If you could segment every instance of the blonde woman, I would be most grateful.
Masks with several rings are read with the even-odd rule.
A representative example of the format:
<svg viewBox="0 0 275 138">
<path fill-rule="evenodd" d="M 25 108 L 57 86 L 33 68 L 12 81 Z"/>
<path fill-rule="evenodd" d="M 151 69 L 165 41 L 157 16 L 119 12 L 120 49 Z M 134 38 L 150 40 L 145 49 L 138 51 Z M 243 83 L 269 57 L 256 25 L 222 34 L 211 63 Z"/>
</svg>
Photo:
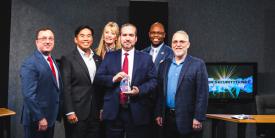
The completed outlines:
<svg viewBox="0 0 275 138">
<path fill-rule="evenodd" d="M 114 51 L 122 48 L 121 47 L 119 40 L 119 27 L 117 23 L 111 21 L 106 24 L 103 30 L 101 38 L 99 44 L 98 48 L 96 50 L 96 54 L 100 56 L 103 60 L 106 53 L 107 52 Z"/>
</svg>

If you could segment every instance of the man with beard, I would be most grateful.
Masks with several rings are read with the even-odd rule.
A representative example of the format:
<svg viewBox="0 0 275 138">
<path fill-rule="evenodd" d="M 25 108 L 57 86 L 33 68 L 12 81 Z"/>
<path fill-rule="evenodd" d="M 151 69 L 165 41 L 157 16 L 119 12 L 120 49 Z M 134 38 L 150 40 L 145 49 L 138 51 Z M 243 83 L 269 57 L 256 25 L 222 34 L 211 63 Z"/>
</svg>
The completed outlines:
<svg viewBox="0 0 275 138">
<path fill-rule="evenodd" d="M 155 67 L 149 54 L 135 50 L 135 44 L 137 41 L 137 31 L 136 27 L 132 24 L 127 23 L 127 24 L 122 25 L 121 30 L 120 37 L 122 49 L 114 52 L 107 53 L 99 69 L 96 74 L 96 83 L 101 84 L 105 89 L 104 101 L 103 110 L 103 119 L 105 123 L 106 127 L 106 138 L 125 138 L 125 134 L 127 138 L 148 138 L 148 133 L 150 133 L 149 125 L 150 121 L 150 109 L 148 106 L 149 102 L 149 98 L 150 92 L 155 89 L 157 84 Z M 126 79 L 128 86 L 128 90 L 124 90 L 120 87 Z"/>
<path fill-rule="evenodd" d="M 166 60 L 160 64 L 158 75 L 158 91 L 156 111 L 156 121 L 158 125 L 164 127 L 164 137 L 167 138 L 173 137 L 174 138 L 191 138 L 194 134 L 194 132 L 202 129 L 202 121 L 204 121 L 206 117 L 207 106 L 208 100 L 208 77 L 204 61 L 198 58 L 191 56 L 187 54 L 188 49 L 190 46 L 189 38 L 188 34 L 184 31 L 178 31 L 173 35 L 172 42 L 172 49 L 174 53 L 174 58 Z"/>
</svg>

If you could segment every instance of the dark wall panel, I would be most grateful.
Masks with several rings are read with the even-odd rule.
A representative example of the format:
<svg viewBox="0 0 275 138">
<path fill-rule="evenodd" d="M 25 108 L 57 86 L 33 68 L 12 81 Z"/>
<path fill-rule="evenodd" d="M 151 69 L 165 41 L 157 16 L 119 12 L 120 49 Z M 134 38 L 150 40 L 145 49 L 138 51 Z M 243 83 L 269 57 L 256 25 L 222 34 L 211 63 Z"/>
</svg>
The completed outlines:
<svg viewBox="0 0 275 138">
<path fill-rule="evenodd" d="M 148 33 L 151 25 L 155 22 L 160 22 L 164 24 L 165 30 L 168 30 L 168 2 L 159 2 L 141 1 L 131 1 L 130 4 L 129 14 L 129 18 L 130 22 L 137 26 L 138 30 L 137 34 L 138 38 L 138 41 L 135 48 L 141 50 L 150 45 L 150 41 L 148 37 Z M 165 38 L 166 43 L 167 42 L 167 38 Z"/>
<path fill-rule="evenodd" d="M 8 73 L 7 73 L 9 69 L 9 58 L 10 40 L 10 32 L 11 14 L 11 1 L 8 1 L 8 2 L 1 4 L 1 14 L 0 12 L 1 17 L 4 17 L 1 22 L 0 29 L 2 33 L 1 38 L 1 53 L 0 57 L 1 61 L 0 74 L 1 78 L 0 92 L 0 107 L 7 107 L 8 103 Z"/>
</svg>

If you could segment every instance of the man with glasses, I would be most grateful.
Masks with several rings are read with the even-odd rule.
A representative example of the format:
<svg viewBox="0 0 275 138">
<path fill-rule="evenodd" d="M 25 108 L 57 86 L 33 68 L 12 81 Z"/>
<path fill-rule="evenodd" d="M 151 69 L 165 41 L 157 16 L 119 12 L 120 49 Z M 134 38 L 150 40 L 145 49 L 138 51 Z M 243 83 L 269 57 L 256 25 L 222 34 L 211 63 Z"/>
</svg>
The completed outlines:
<svg viewBox="0 0 275 138">
<path fill-rule="evenodd" d="M 20 74 L 22 87 L 23 103 L 22 117 L 21 121 L 24 126 L 24 138 L 52 138 L 54 134 L 54 127 L 59 111 L 59 99 L 62 88 L 62 83 L 59 70 L 54 58 L 50 55 L 54 47 L 54 35 L 53 31 L 49 28 L 42 28 L 37 31 L 35 44 L 36 43 L 37 50 L 35 50 L 33 54 L 24 61 L 21 67 Z"/>
<path fill-rule="evenodd" d="M 175 33 L 172 38 L 172 49 L 174 53 L 173 59 L 168 59 L 161 63 L 159 67 L 158 78 L 158 92 L 156 110 L 156 121 L 158 125 L 164 128 L 164 138 L 191 138 L 195 136 L 199 136 L 201 133 L 194 133 L 201 130 L 203 121 L 206 119 L 206 115 L 208 100 L 208 77 L 206 68 L 205 64 L 203 60 L 192 56 L 188 54 L 188 50 L 190 46 L 189 38 L 188 34 L 184 31 L 180 30 Z"/>
</svg>

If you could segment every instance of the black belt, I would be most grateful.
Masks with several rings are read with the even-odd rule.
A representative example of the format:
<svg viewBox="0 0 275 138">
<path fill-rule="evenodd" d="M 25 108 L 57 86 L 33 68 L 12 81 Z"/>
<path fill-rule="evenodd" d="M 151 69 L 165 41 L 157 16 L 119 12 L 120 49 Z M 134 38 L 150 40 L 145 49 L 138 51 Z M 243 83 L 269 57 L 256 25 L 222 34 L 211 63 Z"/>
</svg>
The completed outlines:
<svg viewBox="0 0 275 138">
<path fill-rule="evenodd" d="M 168 108 L 167 107 L 166 112 L 168 115 L 172 115 L 175 116 L 176 111 L 177 110 Z"/>
<path fill-rule="evenodd" d="M 125 104 L 120 104 L 120 108 L 126 110 L 124 109 L 128 110 L 129 108 L 129 104 L 127 103 Z"/>
</svg>

